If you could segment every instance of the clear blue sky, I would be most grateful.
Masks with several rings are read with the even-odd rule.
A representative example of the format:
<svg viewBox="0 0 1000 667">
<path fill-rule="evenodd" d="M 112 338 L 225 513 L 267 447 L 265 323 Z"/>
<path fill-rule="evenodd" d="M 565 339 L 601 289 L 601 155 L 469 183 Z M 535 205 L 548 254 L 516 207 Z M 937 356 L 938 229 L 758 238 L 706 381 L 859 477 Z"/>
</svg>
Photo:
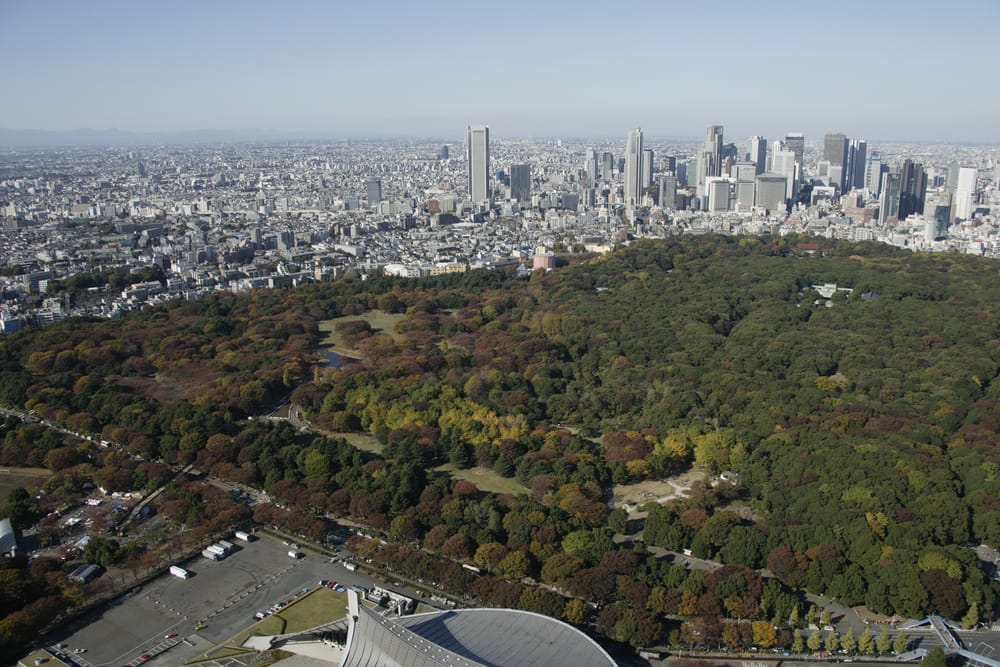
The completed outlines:
<svg viewBox="0 0 1000 667">
<path fill-rule="evenodd" d="M 495 136 L 622 135 L 637 124 L 652 136 L 699 136 L 710 122 L 724 124 L 727 139 L 758 133 L 772 138 L 794 129 L 815 136 L 829 130 L 872 139 L 1000 141 L 1000 52 L 996 45 L 1000 0 L 845 0 L 829 2 L 771 0 L 479 1 L 334 0 L 310 2 L 183 0 L 0 0 L 0 60 L 3 64 L 0 127 L 49 129 L 110 128 L 137 131 L 256 128 L 373 136 L 461 136 L 467 123 L 488 123 Z"/>
</svg>

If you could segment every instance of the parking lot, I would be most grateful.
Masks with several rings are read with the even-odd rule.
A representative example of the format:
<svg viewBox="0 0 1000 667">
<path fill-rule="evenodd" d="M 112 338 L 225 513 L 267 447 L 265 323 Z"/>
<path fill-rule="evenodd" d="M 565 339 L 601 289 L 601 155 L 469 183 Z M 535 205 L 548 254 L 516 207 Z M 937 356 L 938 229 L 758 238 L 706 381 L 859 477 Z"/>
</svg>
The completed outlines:
<svg viewBox="0 0 1000 667">
<path fill-rule="evenodd" d="M 51 637 L 50 644 L 65 644 L 64 651 L 84 666 L 122 665 L 133 663 L 148 654 L 145 664 L 178 665 L 218 644 L 255 622 L 254 614 L 307 588 L 315 587 L 321 579 L 359 580 L 342 567 L 309 552 L 301 559 L 290 559 L 288 546 L 265 536 L 253 542 L 238 544 L 238 550 L 222 561 L 211 561 L 200 556 L 180 564 L 193 574 L 188 580 L 165 574 L 133 592 L 117 604 L 105 607 Z"/>
</svg>

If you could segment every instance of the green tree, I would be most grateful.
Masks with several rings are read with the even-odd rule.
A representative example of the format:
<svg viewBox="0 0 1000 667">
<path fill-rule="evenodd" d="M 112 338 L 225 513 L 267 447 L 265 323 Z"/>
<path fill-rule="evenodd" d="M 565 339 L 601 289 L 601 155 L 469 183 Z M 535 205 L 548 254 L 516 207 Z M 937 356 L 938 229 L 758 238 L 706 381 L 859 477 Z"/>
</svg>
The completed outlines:
<svg viewBox="0 0 1000 667">
<path fill-rule="evenodd" d="M 567 622 L 574 625 L 582 625 L 586 619 L 587 611 L 587 606 L 584 601 L 576 598 L 572 598 L 566 602 L 563 612 L 563 619 Z"/>
<path fill-rule="evenodd" d="M 839 639 L 837 634 L 835 631 L 831 631 L 825 639 L 824 646 L 827 652 L 832 652 L 836 651 L 839 647 Z"/>
<path fill-rule="evenodd" d="M 962 619 L 963 627 L 970 629 L 975 627 L 979 622 L 978 602 L 973 602 L 969 607 L 968 611 Z"/>
<path fill-rule="evenodd" d="M 804 642 L 802 634 L 802 630 L 800 628 L 796 628 L 793 634 L 793 638 L 791 648 L 792 653 L 799 654 L 803 652 L 804 646 Z"/>
<path fill-rule="evenodd" d="M 830 625 L 832 620 L 831 615 L 831 611 L 827 608 L 823 608 L 820 618 L 819 625 L 823 627 Z"/>
<path fill-rule="evenodd" d="M 822 644 L 822 640 L 818 630 L 814 630 L 809 636 L 806 643 L 808 648 L 813 652 L 818 651 Z"/>
<path fill-rule="evenodd" d="M 888 653 L 892 645 L 892 644 L 888 628 L 884 627 L 875 640 L 875 644 L 878 654 L 884 655 Z"/>
<path fill-rule="evenodd" d="M 845 650 L 848 654 L 852 654 L 857 647 L 857 643 L 855 639 L 853 627 L 849 627 L 846 633 L 841 638 L 840 642 L 841 648 Z"/>
<path fill-rule="evenodd" d="M 498 569 L 501 574 L 506 577 L 512 579 L 519 579 L 527 576 L 531 566 L 531 560 L 525 552 L 519 550 L 510 552 L 500 561 Z"/>
<path fill-rule="evenodd" d="M 627 530 L 627 514 L 623 508 L 617 508 L 608 515 L 608 527 L 617 534 L 625 534 Z"/>
<path fill-rule="evenodd" d="M 920 667 L 947 667 L 946 657 L 942 647 L 933 647 L 920 662 Z"/>
<path fill-rule="evenodd" d="M 764 648 L 769 648 L 775 645 L 776 639 L 775 627 L 769 621 L 753 621 L 752 626 L 752 636 L 754 645 Z"/>
<path fill-rule="evenodd" d="M 857 648 L 858 652 L 864 655 L 870 654 L 873 650 L 874 644 L 870 628 L 867 624 L 857 642 Z"/>
<path fill-rule="evenodd" d="M 95 537 L 88 542 L 84 549 L 83 558 L 85 562 L 100 565 L 106 568 L 110 567 L 118 563 L 122 559 L 124 552 L 118 543 L 113 540 L 101 537 Z"/>
<path fill-rule="evenodd" d="M 892 646 L 893 651 L 898 655 L 906 652 L 908 648 L 908 639 L 903 631 L 899 631 L 894 638 Z"/>
</svg>

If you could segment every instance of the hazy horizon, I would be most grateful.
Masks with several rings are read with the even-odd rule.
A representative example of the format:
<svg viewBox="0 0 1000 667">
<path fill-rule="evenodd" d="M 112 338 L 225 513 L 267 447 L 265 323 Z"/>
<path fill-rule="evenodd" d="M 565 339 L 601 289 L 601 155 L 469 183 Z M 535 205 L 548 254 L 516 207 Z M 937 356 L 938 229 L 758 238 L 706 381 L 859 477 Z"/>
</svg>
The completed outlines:
<svg viewBox="0 0 1000 667">
<path fill-rule="evenodd" d="M 467 124 L 487 123 L 495 137 L 624 137 L 630 127 L 641 126 L 650 137 L 699 137 L 707 124 L 723 124 L 727 142 L 758 134 L 773 139 L 795 130 L 814 138 L 835 130 L 873 141 L 1000 144 L 995 110 L 1000 104 L 990 27 L 1000 22 L 1000 4 L 992 0 L 955 0 L 946 12 L 927 0 L 902 4 L 847 1 L 828 7 L 779 0 L 763 3 L 717 0 L 711 4 L 641 1 L 624 8 L 591 1 L 535 3 L 513 0 L 500 7 L 474 7 L 452 0 L 420 4 L 386 1 L 345 5 L 311 2 L 254 5 L 232 2 L 135 3 L 44 1 L 0 4 L 0 19 L 7 29 L 0 54 L 8 65 L 7 91 L 0 103 L 0 128 L 49 131 L 109 130 L 140 133 L 266 130 L 298 135 L 358 137 L 462 137 Z"/>
</svg>

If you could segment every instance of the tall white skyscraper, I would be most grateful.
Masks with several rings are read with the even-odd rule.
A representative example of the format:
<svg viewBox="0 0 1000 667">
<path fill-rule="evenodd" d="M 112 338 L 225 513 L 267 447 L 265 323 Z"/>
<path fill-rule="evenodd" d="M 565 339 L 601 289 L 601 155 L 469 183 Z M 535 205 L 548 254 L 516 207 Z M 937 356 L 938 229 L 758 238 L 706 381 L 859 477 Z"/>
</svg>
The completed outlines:
<svg viewBox="0 0 1000 667">
<path fill-rule="evenodd" d="M 468 130 L 468 162 L 469 194 L 472 202 L 480 202 L 489 200 L 488 180 L 489 176 L 489 128 L 485 125 L 469 125 Z"/>
<path fill-rule="evenodd" d="M 794 151 L 788 150 L 777 150 L 773 153 L 772 160 L 772 172 L 785 176 L 786 180 L 786 199 L 794 199 L 797 192 L 796 172 L 797 168 L 796 157 Z"/>
<path fill-rule="evenodd" d="M 642 188 L 653 186 L 653 171 L 654 155 L 652 149 L 645 149 L 642 151 L 641 174 Z"/>
<path fill-rule="evenodd" d="M 975 209 L 975 202 L 978 174 L 977 168 L 959 167 L 957 181 L 955 192 L 955 217 L 965 220 L 970 219 Z"/>
<path fill-rule="evenodd" d="M 704 171 L 700 176 L 702 185 L 708 177 L 713 177 L 721 175 L 722 163 L 723 126 L 719 125 L 712 125 L 707 127 L 705 143 L 702 153 L 702 158 L 704 162 Z"/>
<path fill-rule="evenodd" d="M 755 164 L 755 175 L 763 174 L 766 170 L 766 159 L 767 151 L 766 138 L 756 135 L 749 138 L 747 145 L 747 150 L 745 156 L 747 160 Z"/>
<path fill-rule="evenodd" d="M 628 133 L 625 157 L 625 205 L 630 206 L 637 206 L 641 201 L 641 195 L 643 179 L 641 171 L 642 167 L 643 138 L 641 128 L 635 128 Z"/>
</svg>

